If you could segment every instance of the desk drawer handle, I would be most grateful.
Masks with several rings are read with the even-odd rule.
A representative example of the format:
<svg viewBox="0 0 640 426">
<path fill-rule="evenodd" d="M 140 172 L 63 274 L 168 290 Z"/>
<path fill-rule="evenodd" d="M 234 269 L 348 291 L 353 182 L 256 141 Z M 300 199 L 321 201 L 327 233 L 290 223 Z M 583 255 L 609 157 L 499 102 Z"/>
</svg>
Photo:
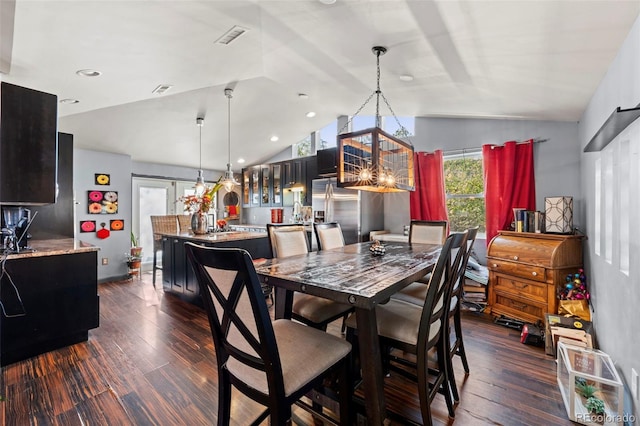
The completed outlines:
<svg viewBox="0 0 640 426">
<path fill-rule="evenodd" d="M 523 303 L 518 303 L 511 301 L 511 306 L 517 309 L 524 309 L 527 305 Z"/>
<path fill-rule="evenodd" d="M 525 289 L 530 285 L 523 283 L 513 282 L 515 287 L 519 289 Z"/>
<path fill-rule="evenodd" d="M 499 265 L 495 263 L 493 265 L 494 268 L 498 268 Z"/>
<path fill-rule="evenodd" d="M 533 271 L 532 274 L 533 276 L 537 276 L 539 274 L 535 271 Z"/>
<path fill-rule="evenodd" d="M 512 257 L 514 258 L 513 259 L 517 261 L 519 258 L 517 255 Z"/>
</svg>

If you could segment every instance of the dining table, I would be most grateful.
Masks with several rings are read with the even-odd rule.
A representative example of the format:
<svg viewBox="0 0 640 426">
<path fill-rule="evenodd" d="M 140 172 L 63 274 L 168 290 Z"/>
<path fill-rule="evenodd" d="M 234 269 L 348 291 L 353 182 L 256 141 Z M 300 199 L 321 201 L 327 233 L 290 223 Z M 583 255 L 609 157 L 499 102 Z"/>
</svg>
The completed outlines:
<svg viewBox="0 0 640 426">
<path fill-rule="evenodd" d="M 430 272 L 436 264 L 442 245 L 432 244 L 419 244 L 404 242 L 390 242 L 384 246 L 383 255 L 379 249 L 376 254 L 370 250 L 372 242 L 363 242 L 327 250 L 316 251 L 289 257 L 268 259 L 255 267 L 262 284 L 273 286 L 275 294 L 275 319 L 290 318 L 294 291 L 322 297 L 353 306 L 355 310 L 360 357 L 365 410 L 368 424 L 381 425 L 385 421 L 386 415 L 383 387 L 383 373 L 375 306 L 386 302 L 394 293 Z"/>
</svg>

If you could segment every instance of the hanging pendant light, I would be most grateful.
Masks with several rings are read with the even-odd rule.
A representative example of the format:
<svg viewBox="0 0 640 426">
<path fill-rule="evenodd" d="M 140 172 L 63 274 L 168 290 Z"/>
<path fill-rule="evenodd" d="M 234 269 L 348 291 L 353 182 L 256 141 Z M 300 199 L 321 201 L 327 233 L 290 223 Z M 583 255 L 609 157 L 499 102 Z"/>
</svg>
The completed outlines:
<svg viewBox="0 0 640 426">
<path fill-rule="evenodd" d="M 204 118 L 199 117 L 195 120 L 199 128 L 200 159 L 198 174 L 195 185 L 195 194 L 198 196 L 202 196 L 204 192 L 205 188 L 205 184 L 203 176 L 202 163 L 202 129 L 204 122 Z"/>
<path fill-rule="evenodd" d="M 385 132 L 381 128 L 381 118 L 379 112 L 379 102 L 381 96 L 401 129 L 407 130 L 400 123 L 390 106 L 386 98 L 380 89 L 380 56 L 387 52 L 387 47 L 376 46 L 371 49 L 376 56 L 377 64 L 377 87 L 360 108 L 358 112 L 376 95 L 376 127 L 348 133 L 341 133 L 351 121 L 347 122 L 337 137 L 338 153 L 338 165 L 337 182 L 339 187 L 377 192 L 397 192 L 414 190 L 414 170 L 413 166 L 414 156 L 413 146 L 409 143 L 404 141 Z"/>
<path fill-rule="evenodd" d="M 221 183 L 227 192 L 231 192 L 236 185 L 241 185 L 235 179 L 231 167 L 230 153 L 231 147 L 231 100 L 233 92 L 232 88 L 225 88 L 224 93 L 228 100 L 228 156 L 227 169 L 224 178 Z"/>
</svg>

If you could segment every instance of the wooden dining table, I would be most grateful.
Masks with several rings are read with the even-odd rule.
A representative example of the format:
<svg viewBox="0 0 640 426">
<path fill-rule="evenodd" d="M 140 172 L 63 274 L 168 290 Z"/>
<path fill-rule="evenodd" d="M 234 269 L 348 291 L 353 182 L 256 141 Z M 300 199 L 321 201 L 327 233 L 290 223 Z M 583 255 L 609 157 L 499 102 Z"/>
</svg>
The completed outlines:
<svg viewBox="0 0 640 426">
<path fill-rule="evenodd" d="M 422 277 L 433 269 L 440 252 L 441 245 L 390 242 L 385 244 L 385 255 L 375 255 L 370 251 L 371 241 L 290 257 L 269 259 L 255 268 L 263 284 L 273 285 L 275 292 L 275 318 L 291 318 L 291 310 L 294 291 L 322 297 L 355 307 L 363 384 L 365 409 L 368 424 L 381 425 L 386 417 L 383 387 L 383 375 L 375 307 L 384 302 L 400 289 Z"/>
</svg>

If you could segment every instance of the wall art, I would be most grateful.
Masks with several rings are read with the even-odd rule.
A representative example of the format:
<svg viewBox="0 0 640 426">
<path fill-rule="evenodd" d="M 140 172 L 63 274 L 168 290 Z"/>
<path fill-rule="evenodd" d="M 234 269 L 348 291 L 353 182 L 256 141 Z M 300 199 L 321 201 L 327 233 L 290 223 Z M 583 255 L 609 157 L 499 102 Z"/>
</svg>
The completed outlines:
<svg viewBox="0 0 640 426">
<path fill-rule="evenodd" d="M 120 231 L 124 229 L 124 220 L 118 219 L 114 219 L 116 220 L 110 220 L 110 230 L 113 231 Z"/>
<path fill-rule="evenodd" d="M 92 221 L 86 220 L 88 221 L 80 221 L 80 232 L 82 233 L 91 232 L 95 232 L 96 228 L 96 221 Z"/>
<path fill-rule="evenodd" d="M 92 190 L 88 192 L 88 214 L 114 214 L 118 212 L 118 193 L 114 191 L 102 191 Z"/>
<path fill-rule="evenodd" d="M 102 173 L 103 174 L 95 174 L 95 184 L 98 185 L 102 185 L 107 186 L 105 185 L 110 185 L 110 176 L 111 175 Z"/>
</svg>

